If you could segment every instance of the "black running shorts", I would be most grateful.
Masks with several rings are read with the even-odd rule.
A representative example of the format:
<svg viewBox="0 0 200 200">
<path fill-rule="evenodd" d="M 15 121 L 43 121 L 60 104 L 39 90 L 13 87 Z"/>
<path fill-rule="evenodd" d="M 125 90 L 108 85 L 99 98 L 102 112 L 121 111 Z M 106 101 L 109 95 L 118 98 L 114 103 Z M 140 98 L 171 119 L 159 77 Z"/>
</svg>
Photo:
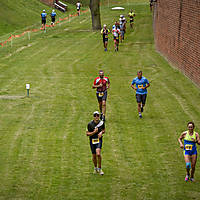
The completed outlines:
<svg viewBox="0 0 200 200">
<path fill-rule="evenodd" d="M 99 148 L 101 149 L 102 147 L 102 137 L 101 139 L 100 137 L 99 142 L 98 144 L 92 144 L 92 140 L 90 140 L 90 146 L 92 154 L 96 154 L 96 149 Z"/>
<path fill-rule="evenodd" d="M 103 43 L 108 42 L 108 38 L 103 38 Z"/>
<path fill-rule="evenodd" d="M 103 91 L 105 92 L 97 92 L 96 95 L 99 102 L 104 101 L 106 101 L 107 97 L 107 91 Z"/>
<path fill-rule="evenodd" d="M 42 19 L 42 24 L 46 25 L 44 24 L 46 24 L 46 19 Z"/>
<path fill-rule="evenodd" d="M 136 99 L 137 103 L 141 103 L 142 101 L 143 106 L 145 104 L 147 96 L 147 94 L 142 94 L 144 95 L 140 94 L 136 94 Z"/>
</svg>

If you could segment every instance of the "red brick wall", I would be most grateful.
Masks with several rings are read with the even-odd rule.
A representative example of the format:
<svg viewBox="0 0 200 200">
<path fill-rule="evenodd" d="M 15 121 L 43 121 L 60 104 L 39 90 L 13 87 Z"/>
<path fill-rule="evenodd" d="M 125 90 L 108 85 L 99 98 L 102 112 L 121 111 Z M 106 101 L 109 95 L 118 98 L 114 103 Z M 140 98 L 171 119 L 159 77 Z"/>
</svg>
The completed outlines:
<svg viewBox="0 0 200 200">
<path fill-rule="evenodd" d="M 55 0 L 39 0 L 42 2 L 48 5 L 52 6 Z"/>
<path fill-rule="evenodd" d="M 154 5 L 154 12 L 153 16 L 154 20 L 154 32 L 156 49 L 170 61 L 174 65 L 199 86 L 200 86 L 200 0 L 158 0 Z"/>
</svg>

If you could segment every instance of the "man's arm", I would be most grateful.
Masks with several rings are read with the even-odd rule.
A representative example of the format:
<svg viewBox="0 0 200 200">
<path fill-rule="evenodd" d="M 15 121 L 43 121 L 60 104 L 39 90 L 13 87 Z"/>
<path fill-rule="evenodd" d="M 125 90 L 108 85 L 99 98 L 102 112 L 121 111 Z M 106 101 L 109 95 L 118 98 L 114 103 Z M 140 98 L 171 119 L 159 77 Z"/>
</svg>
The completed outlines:
<svg viewBox="0 0 200 200">
<path fill-rule="evenodd" d="M 95 128 L 94 131 L 90 132 L 87 130 L 86 133 L 87 136 L 91 136 L 98 132 L 98 128 Z"/>
<path fill-rule="evenodd" d="M 137 89 L 134 85 L 133 83 L 131 86 L 134 90 L 138 90 Z"/>
<path fill-rule="evenodd" d="M 135 79 L 133 79 L 131 86 L 134 90 L 137 90 L 137 87 L 133 86 L 135 85 Z"/>
<path fill-rule="evenodd" d="M 104 133 L 105 133 L 105 129 L 104 129 L 98 134 L 98 138 L 101 138 Z"/>
<path fill-rule="evenodd" d="M 103 85 L 101 82 L 99 85 L 95 84 L 94 83 L 92 87 L 93 89 L 102 87 Z"/>
<path fill-rule="evenodd" d="M 150 85 L 150 83 L 147 83 L 145 87 L 142 88 L 145 89 L 149 87 Z"/>
<path fill-rule="evenodd" d="M 184 138 L 186 134 L 186 132 L 183 132 L 179 138 L 178 139 L 179 145 L 180 143 L 180 148 L 184 148 L 184 146 L 182 142 L 182 141 Z"/>
<path fill-rule="evenodd" d="M 108 84 L 106 88 L 109 89 L 110 87 L 110 82 L 109 78 L 107 84 L 108 82 Z"/>
<path fill-rule="evenodd" d="M 146 79 L 145 82 L 146 82 L 146 86 L 142 88 L 144 89 L 148 88 L 150 85 L 149 81 Z"/>
</svg>

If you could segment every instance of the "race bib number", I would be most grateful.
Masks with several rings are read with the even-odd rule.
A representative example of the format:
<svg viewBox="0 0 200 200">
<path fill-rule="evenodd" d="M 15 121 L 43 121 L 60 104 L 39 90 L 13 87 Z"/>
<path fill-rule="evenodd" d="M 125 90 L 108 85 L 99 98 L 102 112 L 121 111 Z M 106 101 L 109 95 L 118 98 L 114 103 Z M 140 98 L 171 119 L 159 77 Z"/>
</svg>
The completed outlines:
<svg viewBox="0 0 200 200">
<path fill-rule="evenodd" d="M 100 97 L 103 97 L 105 95 L 103 94 L 105 93 L 102 92 L 98 93 L 99 98 Z"/>
<path fill-rule="evenodd" d="M 185 150 L 192 150 L 193 145 L 185 145 Z"/>
<path fill-rule="evenodd" d="M 116 41 L 117 40 L 120 38 L 116 37 Z"/>
<path fill-rule="evenodd" d="M 138 89 L 143 89 L 143 85 L 138 85 Z"/>
<path fill-rule="evenodd" d="M 108 37 L 108 35 L 105 35 L 106 40 Z"/>
<path fill-rule="evenodd" d="M 99 138 L 94 138 L 96 139 L 92 139 L 92 144 L 98 144 L 99 142 Z"/>
</svg>

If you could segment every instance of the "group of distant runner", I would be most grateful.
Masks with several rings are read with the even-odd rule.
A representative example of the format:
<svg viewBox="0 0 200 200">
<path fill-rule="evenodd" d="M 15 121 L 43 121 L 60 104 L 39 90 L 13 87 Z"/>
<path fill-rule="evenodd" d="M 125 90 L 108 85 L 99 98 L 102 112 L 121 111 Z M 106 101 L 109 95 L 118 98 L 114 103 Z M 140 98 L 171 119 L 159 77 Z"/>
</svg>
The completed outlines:
<svg viewBox="0 0 200 200">
<path fill-rule="evenodd" d="M 92 158 L 94 166 L 94 174 L 105 175 L 101 167 L 101 160 L 102 162 L 101 152 L 103 140 L 103 135 L 105 132 L 105 119 L 106 109 L 107 91 L 110 87 L 110 83 L 109 78 L 104 76 L 104 73 L 101 69 L 99 72 L 99 76 L 95 78 L 92 88 L 96 90 L 96 94 L 99 105 L 99 111 L 95 111 L 93 114 L 93 120 L 89 122 L 87 127 L 86 134 L 89 138 L 91 151 L 92 153 Z M 188 130 L 183 132 L 178 139 L 179 145 L 180 143 L 180 148 L 184 148 L 184 157 L 186 165 L 186 174 L 185 181 L 188 182 L 189 180 L 194 183 L 194 177 L 195 169 L 197 158 L 197 152 L 196 143 L 200 145 L 200 137 L 198 133 L 194 131 L 195 126 L 193 122 L 188 122 L 187 126 Z M 138 110 L 139 118 L 142 118 L 142 112 L 144 112 L 144 107 L 146 102 L 147 94 L 147 89 L 150 85 L 149 81 L 142 75 L 142 71 L 137 71 L 137 77 L 132 80 L 131 86 L 136 92 L 136 99 L 138 106 Z M 183 142 L 184 139 L 184 144 Z"/>
<path fill-rule="evenodd" d="M 127 21 L 124 15 L 120 15 L 119 21 L 116 21 L 114 25 L 112 27 L 112 33 L 114 42 L 114 46 L 116 53 L 119 49 L 119 40 L 122 43 L 125 38 L 126 29 L 126 25 Z M 104 24 L 102 31 L 101 29 L 102 38 L 103 36 L 104 51 L 107 51 L 108 41 L 108 35 L 110 34 L 110 30 L 108 29 L 106 24 Z M 130 19 L 130 28 L 133 28 L 135 14 L 132 9 L 128 15 L 128 16 Z"/>
<path fill-rule="evenodd" d="M 45 32 L 46 30 L 46 24 L 47 14 L 45 10 L 43 10 L 43 12 L 41 14 L 41 18 L 42 22 L 41 20 L 42 26 L 42 28 Z M 51 26 L 54 26 L 55 23 L 56 13 L 55 11 L 54 8 L 50 14 L 51 20 Z M 80 16 L 80 10 L 82 5 L 79 0 L 76 4 L 77 15 Z"/>
<path fill-rule="evenodd" d="M 107 91 L 110 87 L 110 82 L 109 78 L 104 76 L 104 74 L 103 70 L 99 70 L 99 76 L 95 78 L 92 88 L 96 90 L 96 94 L 99 106 L 100 113 L 99 111 L 95 111 L 93 114 L 93 119 L 90 123 L 89 121 L 86 132 L 86 135 L 89 136 L 90 146 L 92 154 L 92 158 L 94 166 L 94 174 L 98 174 L 103 175 L 104 173 L 101 167 L 101 162 L 102 158 L 101 155 L 101 151 L 103 140 L 103 135 L 105 132 L 105 119 L 106 109 Z M 138 106 L 138 110 L 139 118 L 142 118 L 142 113 L 144 110 L 144 108 L 147 96 L 147 89 L 150 85 L 149 81 L 144 77 L 142 75 L 142 71 L 138 71 L 137 73 L 137 77 L 132 80 L 131 86 L 136 92 L 136 99 Z"/>
<path fill-rule="evenodd" d="M 45 32 L 46 30 L 46 24 L 47 14 L 45 10 L 43 10 L 42 14 L 41 12 L 42 26 L 42 28 Z M 51 25 L 54 26 L 55 22 L 56 14 L 55 10 L 52 10 L 51 15 L 50 13 L 51 19 Z"/>
<path fill-rule="evenodd" d="M 101 151 L 103 139 L 103 135 L 105 132 L 105 121 L 106 109 L 107 91 L 110 87 L 110 83 L 109 78 L 104 76 L 104 73 L 101 69 L 99 72 L 99 76 L 95 78 L 92 88 L 96 90 L 96 94 L 99 106 L 99 111 L 95 111 L 93 114 L 93 121 L 89 122 L 87 127 L 86 134 L 89 137 L 90 145 L 94 167 L 94 173 L 96 174 L 105 175 L 101 167 L 101 162 L 102 158 L 101 155 Z M 195 169 L 197 158 L 197 152 L 196 143 L 200 145 L 200 137 L 198 133 L 194 131 L 195 125 L 193 122 L 188 122 L 187 126 L 188 130 L 182 133 L 178 140 L 180 147 L 184 149 L 184 157 L 186 165 L 186 174 L 185 181 L 188 182 L 189 180 L 194 183 L 194 177 Z M 146 102 L 147 94 L 147 89 L 150 85 L 149 81 L 144 77 L 142 75 L 142 71 L 137 71 L 137 77 L 132 80 L 131 86 L 136 92 L 137 107 L 139 118 L 142 118 L 142 114 L 144 111 L 144 107 Z M 122 15 L 120 15 L 119 23 L 117 20 L 112 27 L 112 31 L 114 42 L 115 51 L 119 51 L 119 41 L 123 42 L 126 31 L 126 18 Z M 108 36 L 110 31 L 104 23 L 104 28 L 100 31 L 103 37 L 104 51 L 107 51 L 108 40 Z M 42 27 L 45 31 L 45 29 L 47 14 L 44 9 L 41 15 L 42 23 Z M 128 15 L 130 19 L 130 28 L 133 28 L 135 14 L 132 9 Z M 56 14 L 54 10 L 52 10 L 51 14 L 51 25 L 54 26 Z M 80 13 L 81 3 L 78 1 L 76 5 L 77 10 L 77 14 L 79 17 Z M 153 3 L 157 0 L 150 0 L 150 9 L 152 10 Z"/>
</svg>

